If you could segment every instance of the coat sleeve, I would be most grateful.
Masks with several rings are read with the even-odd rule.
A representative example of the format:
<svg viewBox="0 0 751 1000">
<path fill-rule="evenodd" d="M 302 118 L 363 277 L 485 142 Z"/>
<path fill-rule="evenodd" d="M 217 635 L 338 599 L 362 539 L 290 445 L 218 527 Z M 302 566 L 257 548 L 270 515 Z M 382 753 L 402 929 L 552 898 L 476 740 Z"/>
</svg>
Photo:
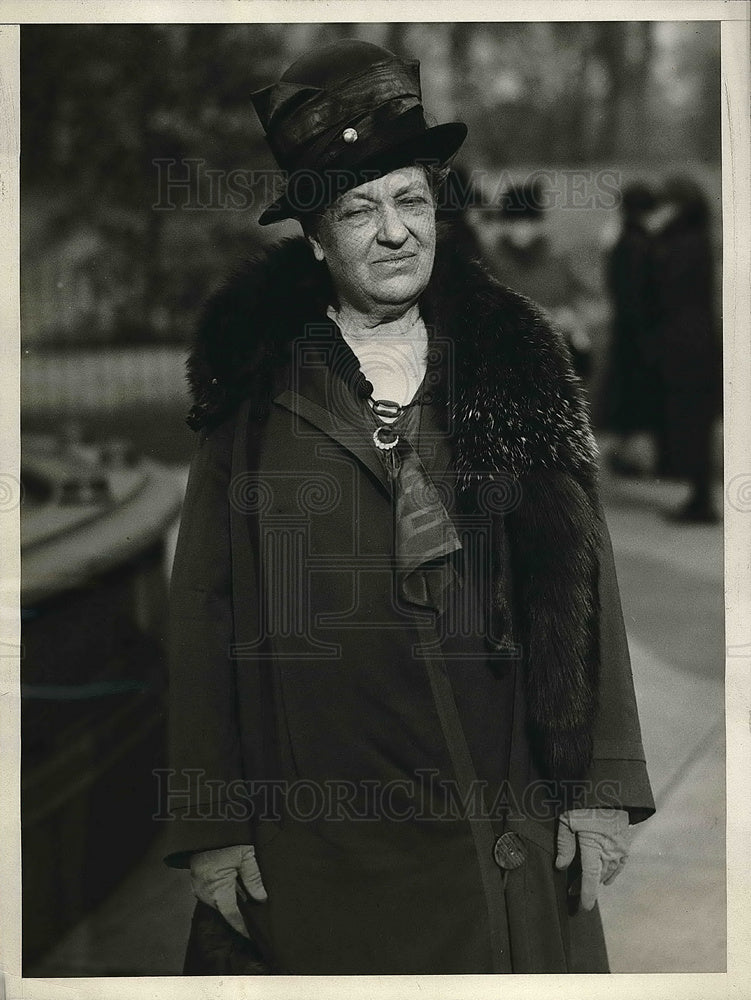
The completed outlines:
<svg viewBox="0 0 751 1000">
<path fill-rule="evenodd" d="M 235 667 L 231 654 L 233 639 L 229 490 L 232 457 L 233 421 L 228 421 L 201 439 L 191 465 L 173 567 L 170 594 L 169 702 L 170 770 L 165 809 L 170 822 L 168 866 L 187 867 L 191 853 L 252 842 L 250 823 L 237 804 L 236 790 L 243 785 Z"/>
<path fill-rule="evenodd" d="M 587 786 L 589 800 L 581 805 L 608 805 L 626 809 L 632 824 L 648 818 L 656 810 L 646 766 L 626 635 L 610 537 L 604 526 L 599 579 L 600 619 L 600 677 L 599 704 L 594 733 L 593 761 Z"/>
</svg>

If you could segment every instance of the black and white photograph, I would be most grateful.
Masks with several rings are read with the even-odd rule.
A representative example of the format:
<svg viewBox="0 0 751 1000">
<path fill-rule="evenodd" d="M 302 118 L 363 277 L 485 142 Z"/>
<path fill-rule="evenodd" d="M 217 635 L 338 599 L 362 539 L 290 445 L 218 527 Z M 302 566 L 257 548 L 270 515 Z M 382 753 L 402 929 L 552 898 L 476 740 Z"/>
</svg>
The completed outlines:
<svg viewBox="0 0 751 1000">
<path fill-rule="evenodd" d="M 18 443 L 17 466 L 3 449 L 3 701 L 7 785 L 4 927 L 14 927 L 3 968 L 17 968 L 8 997 L 42 997 L 40 981 L 126 983 L 129 997 L 170 976 L 175 996 L 328 996 L 355 977 L 380 977 L 368 995 L 403 996 L 424 978 L 428 996 L 499 995 L 495 976 L 580 975 L 588 997 L 618 991 L 640 974 L 687 973 L 678 996 L 727 996 L 745 913 L 733 880 L 748 846 L 748 788 L 733 785 L 748 764 L 749 552 L 751 489 L 748 413 L 748 260 L 747 52 L 749 5 L 732 3 L 596 5 L 579 21 L 552 3 L 463 14 L 440 3 L 375 18 L 360 4 L 132 5 L 138 17 L 114 19 L 101 4 L 2 27 L 4 103 L 15 80 L 19 99 L 3 140 L 0 202 L 16 189 L 16 283 L 2 314 L 14 333 L 4 346 L 4 434 Z M 660 977 L 643 976 L 639 994 L 656 996 Z"/>
</svg>

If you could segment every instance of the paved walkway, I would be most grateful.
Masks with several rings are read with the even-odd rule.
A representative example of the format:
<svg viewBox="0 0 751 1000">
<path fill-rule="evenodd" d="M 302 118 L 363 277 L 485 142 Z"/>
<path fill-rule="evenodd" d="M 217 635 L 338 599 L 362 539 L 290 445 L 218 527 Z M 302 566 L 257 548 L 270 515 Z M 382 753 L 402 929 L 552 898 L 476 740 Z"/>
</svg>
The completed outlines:
<svg viewBox="0 0 751 1000">
<path fill-rule="evenodd" d="M 721 526 L 678 526 L 663 520 L 662 512 L 681 503 L 681 487 L 622 483 L 606 491 L 646 753 L 657 806 L 655 817 L 635 828 L 631 856 L 623 875 L 603 894 L 602 911 L 613 972 L 704 972 L 725 970 L 726 901 L 725 890 L 725 779 L 723 579 Z"/>
<path fill-rule="evenodd" d="M 725 967 L 725 838 L 722 541 L 722 527 L 681 527 L 666 522 L 661 513 L 680 503 L 683 491 L 678 486 L 617 481 L 604 484 L 608 515 L 615 550 L 645 743 L 658 809 L 656 816 L 635 829 L 631 859 L 621 877 L 603 892 L 602 909 L 613 972 L 723 971 Z M 101 907 L 73 931 L 27 975 L 169 975 L 179 973 L 192 904 L 186 873 L 169 871 L 160 864 L 161 845 L 157 842 L 148 856 Z"/>
</svg>

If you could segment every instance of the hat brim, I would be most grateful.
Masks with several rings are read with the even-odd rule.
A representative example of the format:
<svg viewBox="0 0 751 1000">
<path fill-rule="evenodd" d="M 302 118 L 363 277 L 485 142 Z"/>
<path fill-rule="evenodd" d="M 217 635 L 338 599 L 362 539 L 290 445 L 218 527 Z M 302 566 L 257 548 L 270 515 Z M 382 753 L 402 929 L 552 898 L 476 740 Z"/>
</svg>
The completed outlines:
<svg viewBox="0 0 751 1000">
<path fill-rule="evenodd" d="M 337 196 L 377 176 L 382 176 L 394 170 L 419 162 L 430 163 L 438 165 L 445 163 L 457 152 L 467 136 L 467 126 L 460 122 L 451 122 L 430 127 L 411 137 L 365 158 L 345 171 L 333 171 L 339 175 L 339 182 L 336 189 Z M 263 211 L 258 221 L 260 225 L 267 225 L 293 218 L 298 218 L 306 213 L 289 201 L 286 191 Z M 315 207 L 319 211 L 327 206 L 324 202 Z M 340 182 L 343 175 L 346 179 L 345 183 Z"/>
</svg>

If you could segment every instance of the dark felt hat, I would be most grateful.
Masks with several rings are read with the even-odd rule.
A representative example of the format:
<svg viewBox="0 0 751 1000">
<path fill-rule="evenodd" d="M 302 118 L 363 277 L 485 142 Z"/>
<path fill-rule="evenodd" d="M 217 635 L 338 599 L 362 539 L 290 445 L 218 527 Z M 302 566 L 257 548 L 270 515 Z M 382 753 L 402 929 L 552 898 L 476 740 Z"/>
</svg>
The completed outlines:
<svg viewBox="0 0 751 1000">
<path fill-rule="evenodd" d="M 418 60 L 404 60 L 382 47 L 359 40 L 343 40 L 317 49 L 294 62 L 276 83 L 252 94 L 252 100 L 277 164 L 288 174 L 284 193 L 262 212 L 259 223 L 266 224 L 322 210 L 344 191 L 368 180 L 414 162 L 444 164 L 458 149 L 467 135 L 466 124 L 458 122 L 427 126 L 422 104 Z"/>
</svg>

